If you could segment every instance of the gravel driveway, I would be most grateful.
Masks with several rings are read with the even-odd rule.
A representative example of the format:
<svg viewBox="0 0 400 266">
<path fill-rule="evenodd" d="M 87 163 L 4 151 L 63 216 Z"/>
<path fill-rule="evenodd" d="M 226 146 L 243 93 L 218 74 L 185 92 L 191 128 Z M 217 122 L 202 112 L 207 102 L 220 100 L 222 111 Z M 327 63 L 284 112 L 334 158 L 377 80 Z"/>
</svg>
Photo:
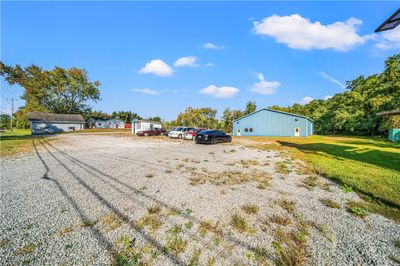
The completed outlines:
<svg viewBox="0 0 400 266">
<path fill-rule="evenodd" d="M 293 262 L 298 264 L 323 265 L 396 265 L 395 261 L 400 255 L 395 243 L 400 237 L 400 225 L 377 214 L 359 217 L 346 211 L 346 202 L 361 200 L 352 192 L 347 193 L 329 180 L 304 174 L 298 163 L 291 161 L 284 153 L 257 150 L 235 144 L 213 145 L 195 145 L 191 141 L 169 140 L 159 137 L 139 138 L 115 136 L 108 134 L 66 134 L 57 136 L 56 140 L 36 139 L 34 152 L 1 160 L 1 186 L 0 259 L 1 265 L 31 264 L 36 265 L 103 265 L 128 262 L 146 265 L 256 265 Z"/>
</svg>

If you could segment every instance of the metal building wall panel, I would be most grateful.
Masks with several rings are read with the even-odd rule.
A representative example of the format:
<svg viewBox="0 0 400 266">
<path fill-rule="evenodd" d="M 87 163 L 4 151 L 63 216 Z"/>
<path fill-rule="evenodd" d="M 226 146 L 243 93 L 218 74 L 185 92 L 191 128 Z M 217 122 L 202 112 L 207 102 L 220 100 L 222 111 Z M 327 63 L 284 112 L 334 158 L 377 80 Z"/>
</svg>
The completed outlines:
<svg viewBox="0 0 400 266">
<path fill-rule="evenodd" d="M 313 123 L 309 120 L 307 118 L 299 117 L 288 114 L 271 111 L 272 110 L 263 109 L 261 110 L 234 122 L 233 127 L 233 135 L 238 137 L 238 130 L 240 130 L 240 136 L 295 136 L 295 128 L 299 128 L 301 137 L 305 137 L 313 134 Z M 246 133 L 246 127 L 248 130 Z"/>
</svg>

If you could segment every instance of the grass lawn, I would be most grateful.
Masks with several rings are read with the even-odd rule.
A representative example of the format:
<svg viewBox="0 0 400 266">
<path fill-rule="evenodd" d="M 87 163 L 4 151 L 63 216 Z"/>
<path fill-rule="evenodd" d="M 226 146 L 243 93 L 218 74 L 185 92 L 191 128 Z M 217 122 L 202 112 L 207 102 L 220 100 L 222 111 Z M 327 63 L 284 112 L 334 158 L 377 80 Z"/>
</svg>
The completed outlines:
<svg viewBox="0 0 400 266">
<path fill-rule="evenodd" d="M 8 156 L 25 152 L 32 150 L 33 147 L 32 140 L 35 137 L 31 135 L 31 129 L 14 129 L 13 132 L 8 130 L 0 133 L 0 157 Z"/>
<path fill-rule="evenodd" d="M 0 132 L 0 157 L 9 156 L 31 151 L 34 148 L 32 140 L 35 138 L 40 138 L 44 136 L 31 136 L 31 129 L 14 129 L 12 133 L 10 130 L 4 132 Z M 82 131 L 64 132 L 64 134 L 83 133 L 110 133 L 122 135 L 131 135 L 131 129 L 86 129 Z M 50 136 L 49 140 L 52 138 Z"/>
<path fill-rule="evenodd" d="M 254 142 L 252 145 L 262 149 L 286 150 L 290 152 L 291 156 L 296 159 L 300 159 L 307 162 L 312 171 L 319 173 L 340 183 L 345 184 L 351 187 L 355 190 L 364 194 L 364 198 L 371 198 L 395 207 L 400 208 L 400 144 L 389 142 L 381 138 L 368 137 L 338 136 L 314 136 L 306 138 L 276 137 L 235 137 L 238 141 L 242 140 Z"/>
</svg>

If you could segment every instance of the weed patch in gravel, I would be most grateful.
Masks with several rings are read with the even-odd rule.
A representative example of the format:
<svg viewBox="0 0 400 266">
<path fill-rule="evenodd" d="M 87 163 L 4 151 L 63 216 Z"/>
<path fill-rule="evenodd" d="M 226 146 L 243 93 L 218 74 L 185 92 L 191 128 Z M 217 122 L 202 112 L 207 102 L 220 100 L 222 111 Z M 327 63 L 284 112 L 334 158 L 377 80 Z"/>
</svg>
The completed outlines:
<svg viewBox="0 0 400 266">
<path fill-rule="evenodd" d="M 248 204 L 243 205 L 242 204 L 241 209 L 248 214 L 258 214 L 258 213 L 260 209 L 257 205 L 248 203 Z"/>
<path fill-rule="evenodd" d="M 149 173 L 144 176 L 147 178 L 153 178 L 155 175 L 151 173 Z"/>
<path fill-rule="evenodd" d="M 146 215 L 139 219 L 140 220 L 136 223 L 137 227 L 142 229 L 145 228 L 149 229 L 152 232 L 154 232 L 161 228 L 161 227 L 163 224 L 163 223 L 160 218 L 153 214 L 148 214 Z"/>
<path fill-rule="evenodd" d="M 267 173 L 260 171 L 254 170 L 250 172 L 234 171 L 230 170 L 230 171 L 217 172 L 213 171 L 209 171 L 206 169 L 202 169 L 202 171 L 200 172 L 191 171 L 191 177 L 189 178 L 190 184 L 194 186 L 204 184 L 207 182 L 217 186 L 230 185 L 236 185 L 243 184 L 249 182 L 265 182 L 263 186 L 267 186 L 270 179 L 270 177 Z"/>
<path fill-rule="evenodd" d="M 278 229 L 275 233 L 275 240 L 272 244 L 275 250 L 276 258 L 275 263 L 278 265 L 305 265 L 307 258 L 308 252 L 307 247 L 307 243 L 309 232 L 306 224 L 300 221 L 296 226 L 295 230 L 288 232 L 283 229 Z"/>
<path fill-rule="evenodd" d="M 277 173 L 279 173 L 283 175 L 288 175 L 290 172 L 290 170 L 286 162 L 277 162 L 275 165 L 275 169 Z"/>
<path fill-rule="evenodd" d="M 140 246 L 136 246 L 136 241 L 129 236 L 121 236 L 116 240 L 114 244 L 114 248 L 116 251 L 113 256 L 113 261 L 112 265 L 116 265 L 120 266 L 125 265 L 151 265 L 158 256 L 158 252 L 148 245 Z"/>
<path fill-rule="evenodd" d="M 91 227 L 92 227 L 99 221 L 95 220 L 87 220 L 83 221 L 80 225 L 80 227 L 84 228 Z"/>
<path fill-rule="evenodd" d="M 118 228 L 122 225 L 123 221 L 121 217 L 119 217 L 115 214 L 109 214 L 105 215 L 100 219 L 107 231 L 108 230 L 113 230 Z"/>
<path fill-rule="evenodd" d="M 340 209 L 340 204 L 335 201 L 329 198 L 325 198 L 320 200 L 322 204 L 330 208 Z"/>
<path fill-rule="evenodd" d="M 72 226 L 68 226 L 66 227 L 65 227 L 62 229 L 58 231 L 58 235 L 60 236 L 64 236 L 72 232 L 73 232 L 73 228 Z"/>
<path fill-rule="evenodd" d="M 271 218 L 267 219 L 272 222 L 283 226 L 287 226 L 287 225 L 291 224 L 292 221 L 291 220 L 289 216 L 285 215 L 284 216 L 278 215 L 274 214 Z"/>
<path fill-rule="evenodd" d="M 33 253 L 37 246 L 33 243 L 30 243 L 16 250 L 13 254 L 15 256 L 26 255 L 32 253 Z"/>
<path fill-rule="evenodd" d="M 181 233 L 182 233 L 182 229 L 177 226 L 175 226 L 166 231 L 167 236 L 166 237 L 166 242 L 165 249 L 170 253 L 176 256 L 180 253 L 185 252 L 187 245 L 188 244 L 186 240 L 184 240 Z"/>
<path fill-rule="evenodd" d="M 279 206 L 287 211 L 287 212 L 292 213 L 295 211 L 296 203 L 295 201 L 286 199 L 281 199 L 276 202 Z"/>
<path fill-rule="evenodd" d="M 148 213 L 151 214 L 159 214 L 161 211 L 161 207 L 157 205 L 153 206 L 152 206 L 148 208 Z"/>
<path fill-rule="evenodd" d="M 232 215 L 230 225 L 239 232 L 242 233 L 253 233 L 255 229 L 251 227 L 247 219 L 239 214 L 237 213 L 236 213 Z"/>
<path fill-rule="evenodd" d="M 347 204 L 347 208 L 348 212 L 349 212 L 354 215 L 358 217 L 363 218 L 367 216 L 368 214 L 368 213 L 365 206 L 359 202 L 349 201 Z"/>
</svg>

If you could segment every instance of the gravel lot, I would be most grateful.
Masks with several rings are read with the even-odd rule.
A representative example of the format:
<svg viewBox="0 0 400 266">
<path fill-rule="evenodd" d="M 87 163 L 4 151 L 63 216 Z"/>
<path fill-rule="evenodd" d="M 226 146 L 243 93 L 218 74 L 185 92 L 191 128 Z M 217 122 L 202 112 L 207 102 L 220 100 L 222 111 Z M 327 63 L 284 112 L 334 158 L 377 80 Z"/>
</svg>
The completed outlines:
<svg viewBox="0 0 400 266">
<path fill-rule="evenodd" d="M 32 153 L 1 160 L 1 186 L 0 259 L 1 265 L 31 264 L 36 265 L 74 264 L 79 265 L 102 265 L 123 262 L 125 258 L 144 264 L 157 265 L 197 265 L 274 264 L 277 260 L 294 259 L 310 265 L 397 265 L 392 258 L 400 257 L 399 249 L 394 242 L 400 238 L 400 225 L 379 215 L 371 214 L 362 219 L 346 211 L 346 202 L 361 200 L 353 192 L 346 193 L 335 184 L 321 177 L 304 184 L 307 175 L 302 174 L 298 163 L 277 152 L 256 150 L 235 144 L 213 145 L 195 145 L 191 141 L 169 140 L 159 137 L 137 138 L 107 134 L 64 134 L 52 142 L 44 138 L 34 141 L 35 149 Z M 329 198 L 338 203 L 337 208 L 326 207 L 320 200 Z"/>
</svg>

